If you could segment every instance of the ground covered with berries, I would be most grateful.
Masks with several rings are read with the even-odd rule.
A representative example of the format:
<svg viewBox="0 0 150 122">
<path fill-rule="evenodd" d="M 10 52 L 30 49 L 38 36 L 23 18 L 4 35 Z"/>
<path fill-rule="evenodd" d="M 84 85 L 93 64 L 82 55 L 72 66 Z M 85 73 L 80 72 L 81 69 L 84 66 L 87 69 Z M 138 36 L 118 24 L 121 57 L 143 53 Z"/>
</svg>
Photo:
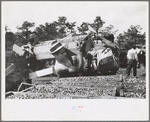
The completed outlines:
<svg viewBox="0 0 150 122">
<path fill-rule="evenodd" d="M 64 79 L 57 81 L 51 81 L 46 83 L 33 85 L 19 92 L 14 92 L 7 96 L 6 99 L 123 99 L 127 98 L 144 99 L 146 98 L 146 80 L 145 71 L 141 69 L 138 69 L 137 76 L 137 77 L 132 76 L 132 72 L 131 71 L 131 76 L 127 77 L 123 77 L 123 79 L 117 82 L 115 81 L 116 75 L 114 76 L 107 76 L 108 79 L 109 77 L 109 81 L 104 81 L 104 79 L 100 79 L 99 77 L 85 77 L 77 78 L 77 77 L 70 80 L 66 79 Z M 117 73 L 117 77 L 124 76 L 125 68 L 120 68 L 120 69 Z"/>
</svg>

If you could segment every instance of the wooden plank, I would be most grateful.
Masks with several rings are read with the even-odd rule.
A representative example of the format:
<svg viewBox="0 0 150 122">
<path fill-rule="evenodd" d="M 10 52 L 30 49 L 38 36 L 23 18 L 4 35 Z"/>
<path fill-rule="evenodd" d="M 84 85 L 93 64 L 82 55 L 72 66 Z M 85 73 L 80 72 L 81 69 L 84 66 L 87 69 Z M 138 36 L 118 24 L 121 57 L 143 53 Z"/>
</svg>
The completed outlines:
<svg viewBox="0 0 150 122">
<path fill-rule="evenodd" d="M 7 76 L 15 70 L 16 66 L 13 64 L 11 64 L 5 71 L 5 76 Z"/>
<path fill-rule="evenodd" d="M 5 69 L 9 67 L 9 65 L 10 67 L 12 63 L 5 63 Z"/>
<path fill-rule="evenodd" d="M 20 55 L 20 56 L 24 56 L 22 55 L 26 52 L 23 50 L 22 49 L 22 48 L 15 44 L 13 46 L 13 51 Z"/>
<path fill-rule="evenodd" d="M 26 61 L 26 58 L 22 56 L 18 56 L 20 57 L 6 57 L 6 62 L 9 63 L 17 63 Z"/>
<path fill-rule="evenodd" d="M 38 77 L 40 78 L 36 78 L 32 79 L 32 84 L 36 84 L 49 83 L 50 81 L 54 81 L 60 79 L 57 77 Z"/>
<path fill-rule="evenodd" d="M 35 72 L 29 73 L 29 78 L 32 79 L 37 77 L 41 77 L 46 75 L 53 74 L 53 68 L 51 67 L 49 68 L 48 68 L 41 70 Z"/>
</svg>

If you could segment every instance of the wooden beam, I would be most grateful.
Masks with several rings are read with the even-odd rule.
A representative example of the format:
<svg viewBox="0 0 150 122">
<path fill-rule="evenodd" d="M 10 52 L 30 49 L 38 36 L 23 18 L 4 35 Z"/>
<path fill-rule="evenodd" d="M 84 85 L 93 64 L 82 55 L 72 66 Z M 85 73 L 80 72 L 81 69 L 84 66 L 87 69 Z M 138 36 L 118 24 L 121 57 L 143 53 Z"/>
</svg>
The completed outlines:
<svg viewBox="0 0 150 122">
<path fill-rule="evenodd" d="M 6 69 L 5 70 L 5 76 L 7 76 L 15 70 L 16 66 L 13 64 L 12 64 Z"/>
</svg>

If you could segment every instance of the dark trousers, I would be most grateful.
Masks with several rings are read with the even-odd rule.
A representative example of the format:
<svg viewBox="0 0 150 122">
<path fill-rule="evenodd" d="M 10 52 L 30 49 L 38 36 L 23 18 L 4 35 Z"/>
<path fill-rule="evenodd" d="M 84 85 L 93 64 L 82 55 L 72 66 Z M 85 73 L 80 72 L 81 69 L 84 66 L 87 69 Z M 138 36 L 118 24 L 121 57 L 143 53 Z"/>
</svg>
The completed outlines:
<svg viewBox="0 0 150 122">
<path fill-rule="evenodd" d="M 136 76 L 137 74 L 137 61 L 135 60 L 131 60 L 131 59 L 127 61 L 127 66 L 126 73 L 128 77 L 130 74 L 131 69 L 133 68 L 133 75 Z"/>
</svg>

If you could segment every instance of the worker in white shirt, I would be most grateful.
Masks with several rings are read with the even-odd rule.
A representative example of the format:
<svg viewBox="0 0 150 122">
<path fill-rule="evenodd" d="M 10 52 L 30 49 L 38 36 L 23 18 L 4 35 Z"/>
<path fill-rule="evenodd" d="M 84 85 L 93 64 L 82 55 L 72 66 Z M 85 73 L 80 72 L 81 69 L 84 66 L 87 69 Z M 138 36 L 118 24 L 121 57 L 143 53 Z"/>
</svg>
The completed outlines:
<svg viewBox="0 0 150 122">
<path fill-rule="evenodd" d="M 139 59 L 141 51 L 142 50 L 138 47 L 140 46 L 136 46 L 136 48 L 138 59 Z M 137 68 L 140 68 L 140 62 L 141 61 L 137 62 Z"/>
<path fill-rule="evenodd" d="M 133 68 L 133 76 L 136 76 L 137 74 L 137 66 L 138 58 L 136 48 L 136 46 L 133 46 L 129 51 L 128 49 L 127 56 L 127 66 L 126 73 L 128 77 L 130 74 L 131 69 Z"/>
</svg>

